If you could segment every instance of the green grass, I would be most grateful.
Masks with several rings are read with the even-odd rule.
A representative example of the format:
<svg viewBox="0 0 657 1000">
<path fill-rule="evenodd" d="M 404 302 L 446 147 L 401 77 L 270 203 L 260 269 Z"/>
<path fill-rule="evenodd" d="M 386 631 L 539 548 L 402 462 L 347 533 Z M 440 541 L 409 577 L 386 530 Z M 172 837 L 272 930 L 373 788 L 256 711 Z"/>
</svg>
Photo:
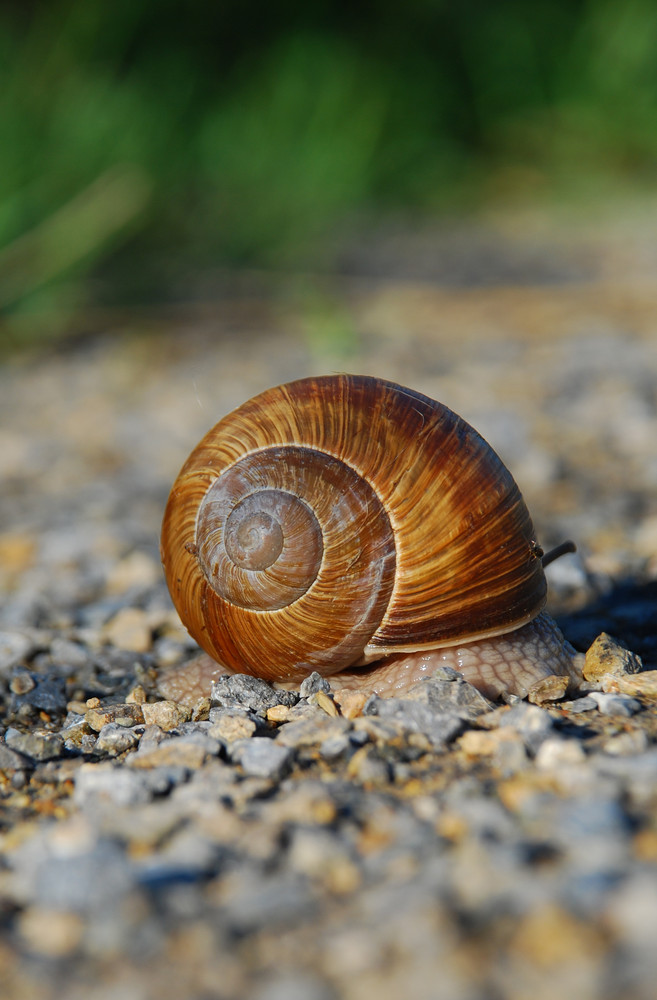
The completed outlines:
<svg viewBox="0 0 657 1000">
<path fill-rule="evenodd" d="M 333 229 L 353 216 L 401 209 L 427 214 L 474 208 L 500 189 L 545 198 L 627 187 L 654 189 L 657 157 L 657 7 L 652 0 L 550 0 L 447 3 L 436 0 L 413 0 L 403 9 L 383 1 L 358 6 L 288 1 L 278 6 L 233 0 L 210 6 L 198 0 L 182 5 L 166 0 L 116 0 L 111 6 L 88 0 L 57 0 L 0 7 L 0 313 L 5 337 L 15 341 L 36 331 L 58 331 L 89 299 L 163 293 L 166 268 L 210 267 L 217 264 L 296 268 L 320 259 Z"/>
</svg>

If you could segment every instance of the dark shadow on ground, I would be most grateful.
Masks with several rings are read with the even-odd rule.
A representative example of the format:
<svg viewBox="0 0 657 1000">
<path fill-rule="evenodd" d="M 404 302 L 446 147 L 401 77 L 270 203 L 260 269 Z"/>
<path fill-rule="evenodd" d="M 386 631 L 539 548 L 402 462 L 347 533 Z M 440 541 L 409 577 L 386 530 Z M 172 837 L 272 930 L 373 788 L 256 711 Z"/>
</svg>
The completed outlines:
<svg viewBox="0 0 657 1000">
<path fill-rule="evenodd" d="M 581 609 L 556 615 L 557 621 L 564 634 L 577 649 L 585 651 L 601 631 L 606 631 L 633 651 L 641 656 L 645 669 L 657 669 L 657 580 L 640 582 L 635 579 L 623 579 L 615 582 L 610 590 L 594 599 Z"/>
</svg>

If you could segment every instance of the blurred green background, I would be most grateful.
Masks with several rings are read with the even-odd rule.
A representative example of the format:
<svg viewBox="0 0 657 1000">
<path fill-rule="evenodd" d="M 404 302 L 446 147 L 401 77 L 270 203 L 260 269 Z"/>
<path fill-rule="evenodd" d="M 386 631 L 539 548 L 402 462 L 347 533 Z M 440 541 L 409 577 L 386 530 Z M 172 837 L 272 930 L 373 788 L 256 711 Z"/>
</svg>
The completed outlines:
<svg viewBox="0 0 657 1000">
<path fill-rule="evenodd" d="M 477 211 L 482 205 L 509 200 L 593 200 L 653 187 L 657 161 L 657 4 L 652 0 L 460 0 L 408 0 L 403 6 L 383 0 L 360 3 L 230 0 L 210 5 L 206 0 L 115 0 L 110 4 L 81 0 L 0 2 L 0 311 L 5 345 L 60 329 L 88 303 L 122 303 L 166 296 L 171 276 L 218 266 L 291 269 L 327 266 L 336 233 L 349 222 L 401 212 L 424 217 Z"/>
</svg>

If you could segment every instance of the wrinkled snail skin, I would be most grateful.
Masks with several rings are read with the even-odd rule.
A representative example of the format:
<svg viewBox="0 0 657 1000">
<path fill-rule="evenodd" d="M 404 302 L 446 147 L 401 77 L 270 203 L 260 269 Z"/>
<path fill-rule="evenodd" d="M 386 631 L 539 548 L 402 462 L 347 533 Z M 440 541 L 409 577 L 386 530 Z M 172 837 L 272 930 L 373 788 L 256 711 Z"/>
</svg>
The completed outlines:
<svg viewBox="0 0 657 1000">
<path fill-rule="evenodd" d="M 463 675 L 465 679 L 493 701 L 507 694 L 526 696 L 532 686 L 547 676 L 554 675 L 567 676 L 575 689 L 581 681 L 581 656 L 564 638 L 556 623 L 546 612 L 542 612 L 526 625 L 507 634 L 473 642 L 428 651 L 424 653 L 394 654 L 378 662 L 366 672 L 346 672 L 331 679 L 335 687 L 369 691 L 382 697 L 402 696 L 415 684 L 434 673 L 440 667 L 450 667 Z"/>
<path fill-rule="evenodd" d="M 396 384 L 363 376 L 338 375 L 306 379 L 267 390 L 218 422 L 190 455 L 172 489 L 163 521 L 161 553 L 170 593 L 185 626 L 211 659 L 198 673 L 197 683 L 208 687 L 211 673 L 239 672 L 294 686 L 315 669 L 339 687 L 359 687 L 384 695 L 395 695 L 442 664 L 451 665 L 492 698 L 506 691 L 523 694 L 538 679 L 552 673 L 576 677 L 577 657 L 543 610 L 547 586 L 530 516 L 513 478 L 490 446 L 463 420 L 442 404 Z"/>
</svg>

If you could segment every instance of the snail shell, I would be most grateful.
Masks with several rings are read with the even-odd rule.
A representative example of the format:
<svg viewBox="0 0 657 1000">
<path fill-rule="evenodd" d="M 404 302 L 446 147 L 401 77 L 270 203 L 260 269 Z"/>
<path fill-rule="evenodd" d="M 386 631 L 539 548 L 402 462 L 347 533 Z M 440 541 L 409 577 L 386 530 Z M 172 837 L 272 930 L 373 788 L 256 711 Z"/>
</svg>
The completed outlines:
<svg viewBox="0 0 657 1000">
<path fill-rule="evenodd" d="M 172 489 L 163 521 L 161 553 L 170 593 L 184 624 L 201 647 L 220 665 L 272 681 L 297 682 L 313 670 L 328 675 L 393 654 L 438 649 L 483 640 L 517 630 L 538 616 L 546 600 L 546 582 L 531 519 L 516 483 L 495 452 L 471 426 L 444 405 L 394 383 L 363 376 L 339 375 L 303 379 L 268 390 L 236 409 L 210 430 L 186 461 Z"/>
</svg>

